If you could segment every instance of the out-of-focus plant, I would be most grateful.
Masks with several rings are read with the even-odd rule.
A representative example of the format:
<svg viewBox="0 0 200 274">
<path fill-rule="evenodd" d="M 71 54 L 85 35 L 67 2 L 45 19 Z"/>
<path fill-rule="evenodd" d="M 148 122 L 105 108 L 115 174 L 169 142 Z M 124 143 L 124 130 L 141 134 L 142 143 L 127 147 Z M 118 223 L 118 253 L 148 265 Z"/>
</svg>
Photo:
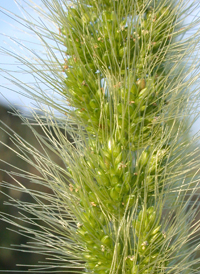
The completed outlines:
<svg viewBox="0 0 200 274">
<path fill-rule="evenodd" d="M 35 90 L 37 95 L 33 94 L 33 88 L 24 83 L 15 82 L 40 102 L 58 110 L 66 116 L 54 116 L 51 111 L 47 113 L 45 119 L 36 115 L 37 124 L 42 127 L 44 135 L 39 135 L 29 121 L 25 120 L 43 146 L 43 153 L 21 140 L 19 136 L 14 136 L 13 141 L 20 150 L 19 156 L 37 169 L 40 175 L 24 174 L 32 183 L 48 187 L 52 192 L 47 194 L 27 188 L 19 183 L 17 190 L 30 194 L 35 201 L 34 203 L 11 200 L 22 212 L 28 212 L 32 217 L 21 214 L 20 223 L 11 221 L 25 234 L 33 240 L 26 245 L 28 249 L 45 254 L 48 260 L 32 271 L 45 272 L 52 272 L 55 266 L 66 272 L 74 272 L 104 274 L 126 274 L 197 273 L 199 269 L 199 259 L 195 259 L 195 255 L 199 248 L 199 242 L 196 237 L 199 230 L 198 221 L 194 222 L 198 209 L 198 201 L 193 198 L 198 189 L 198 173 L 199 163 L 196 146 L 199 137 L 190 137 L 189 133 L 192 123 L 191 117 L 198 118 L 198 104 L 199 96 L 198 87 L 199 17 L 188 23 L 187 17 L 200 6 L 198 1 L 152 0 L 88 0 L 67 2 L 63 0 L 41 0 L 47 10 L 38 7 L 38 12 L 48 20 L 50 25 L 43 23 L 25 21 L 30 29 L 36 33 L 46 49 L 48 59 L 33 52 L 38 62 L 36 65 L 19 56 L 14 56 L 29 68 L 36 78 Z M 46 152 L 45 146 L 59 156 L 65 168 L 55 163 Z M 43 91 L 43 83 L 49 89 L 62 95 L 62 100 L 54 101 L 50 93 Z M 73 137 L 73 143 L 69 142 L 62 129 Z M 2 218 L 10 223 L 10 217 L 2 213 Z M 26 223 L 32 223 L 36 228 L 26 228 Z M 59 32 L 54 32 L 53 23 L 57 26 Z"/>
</svg>

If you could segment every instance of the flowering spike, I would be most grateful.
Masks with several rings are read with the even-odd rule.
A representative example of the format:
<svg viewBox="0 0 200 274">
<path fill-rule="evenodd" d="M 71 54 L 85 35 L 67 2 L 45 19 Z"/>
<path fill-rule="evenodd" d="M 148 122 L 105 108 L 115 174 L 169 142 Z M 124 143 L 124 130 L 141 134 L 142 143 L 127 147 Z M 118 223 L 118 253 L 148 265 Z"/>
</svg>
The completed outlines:
<svg viewBox="0 0 200 274">
<path fill-rule="evenodd" d="M 52 123 L 52 117 L 47 117 L 47 124 L 51 123 L 56 137 L 42 124 L 46 137 L 35 135 L 42 143 L 53 150 L 63 162 L 64 168 L 54 164 L 45 153 L 43 157 L 32 149 L 41 176 L 40 180 L 52 190 L 51 206 L 37 210 L 37 203 L 44 205 L 37 193 L 30 191 L 36 202 L 34 214 L 46 223 L 42 225 L 46 239 L 51 231 L 51 244 L 48 249 L 52 254 L 52 264 L 55 257 L 67 268 L 78 267 L 82 273 L 109 274 L 146 274 L 189 273 L 196 273 L 200 260 L 193 259 L 199 247 L 199 240 L 192 240 L 199 229 L 198 222 L 193 225 L 193 217 L 198 213 L 193 196 L 198 188 L 196 172 L 199 162 L 193 152 L 193 146 L 187 137 L 190 128 L 188 120 L 197 91 L 192 89 L 193 84 L 199 76 L 197 66 L 188 64 L 186 56 L 195 52 L 196 48 L 188 46 L 190 39 L 181 40 L 181 36 L 187 34 L 186 30 L 193 26 L 193 22 L 183 29 L 183 15 L 197 5 L 195 0 L 189 8 L 184 5 L 182 0 L 153 0 L 120 0 L 74 1 L 72 6 L 68 6 L 64 0 L 42 0 L 49 13 L 49 18 L 58 25 L 59 35 L 49 31 L 50 36 L 61 45 L 66 56 L 59 71 L 52 59 L 58 60 L 50 45 L 45 44 L 49 55 L 50 64 L 45 64 L 48 69 L 53 67 L 51 77 L 42 72 L 36 70 L 36 74 L 47 81 L 47 85 L 57 88 L 65 102 L 69 102 L 70 108 L 64 105 L 64 112 L 69 114 L 68 118 L 56 118 Z M 59 127 L 67 129 L 74 141 L 71 145 Z M 55 108 L 54 102 L 48 95 L 44 95 L 44 102 Z M 190 36 L 194 44 L 198 45 L 200 36 L 198 31 L 195 36 Z M 36 241 L 40 241 L 40 231 L 35 236 Z M 19 206 L 29 210 L 21 201 Z M 194 25 L 200 23 L 199 19 L 194 21 Z"/>
</svg>

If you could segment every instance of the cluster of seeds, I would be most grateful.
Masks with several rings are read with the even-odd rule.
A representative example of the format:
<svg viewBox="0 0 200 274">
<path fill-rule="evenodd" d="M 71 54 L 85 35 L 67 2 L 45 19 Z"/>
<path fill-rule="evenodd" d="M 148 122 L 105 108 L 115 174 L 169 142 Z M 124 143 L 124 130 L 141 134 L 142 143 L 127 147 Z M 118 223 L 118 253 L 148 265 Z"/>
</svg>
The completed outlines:
<svg viewBox="0 0 200 274">
<path fill-rule="evenodd" d="M 167 143 L 161 147 L 150 145 L 162 139 L 164 125 L 159 122 L 159 118 L 167 104 L 168 97 L 164 92 L 165 88 L 162 80 L 165 76 L 164 62 L 174 29 L 175 16 L 169 6 L 162 6 L 158 3 L 144 5 L 143 0 L 132 6 L 133 13 L 126 3 L 122 5 L 121 1 L 99 1 L 98 6 L 92 1 L 83 1 L 74 8 L 70 8 L 66 16 L 67 26 L 62 26 L 61 33 L 63 41 L 67 48 L 65 64 L 63 70 L 66 76 L 64 93 L 71 106 L 75 108 L 71 112 L 85 129 L 87 135 L 84 156 L 81 160 L 83 165 L 89 171 L 88 180 L 83 181 L 73 180 L 69 189 L 78 199 L 82 213 L 78 218 L 77 235 L 85 248 L 84 259 L 86 263 L 86 268 L 96 274 L 111 273 L 125 274 L 161 273 L 161 269 L 165 269 L 168 263 L 163 260 L 162 265 L 158 258 L 163 252 L 167 252 L 165 245 L 165 236 L 161 230 L 161 214 L 157 212 L 157 206 L 156 193 L 161 193 L 164 188 L 162 175 L 167 155 Z M 132 222 L 122 223 L 127 227 L 127 236 L 123 235 L 120 229 L 123 218 L 132 218 Z M 122 264 L 122 257 L 126 258 Z"/>
</svg>

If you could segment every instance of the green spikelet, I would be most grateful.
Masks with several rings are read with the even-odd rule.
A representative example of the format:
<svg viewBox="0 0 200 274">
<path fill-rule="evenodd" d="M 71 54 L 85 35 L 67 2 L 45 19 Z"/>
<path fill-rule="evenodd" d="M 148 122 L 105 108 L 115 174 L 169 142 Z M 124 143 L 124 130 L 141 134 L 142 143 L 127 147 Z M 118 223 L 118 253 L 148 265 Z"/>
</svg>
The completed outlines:
<svg viewBox="0 0 200 274">
<path fill-rule="evenodd" d="M 62 46 L 64 58 L 60 70 L 60 86 L 59 91 L 70 106 L 64 108 L 69 118 L 61 119 L 63 125 L 68 122 L 67 129 L 74 137 L 75 145 L 70 145 L 54 123 L 54 129 L 58 136 L 59 142 L 47 134 L 54 151 L 59 155 L 67 169 L 55 168 L 48 163 L 44 173 L 51 177 L 50 187 L 56 196 L 51 201 L 68 212 L 73 222 L 68 221 L 60 215 L 52 217 L 54 221 L 62 219 L 62 227 L 58 226 L 55 232 L 63 236 L 62 260 L 66 263 L 66 268 L 79 266 L 79 271 L 83 273 L 106 274 L 176 274 L 197 273 L 199 259 L 194 259 L 198 246 L 198 241 L 193 239 L 194 233 L 200 229 L 197 224 L 191 228 L 192 218 L 196 216 L 197 210 L 192 202 L 192 196 L 197 189 L 197 177 L 192 175 L 196 170 L 198 161 L 192 153 L 192 147 L 186 136 L 190 127 L 188 121 L 195 91 L 189 89 L 192 85 L 190 75 L 193 70 L 197 75 L 196 67 L 190 68 L 186 65 L 185 56 L 193 51 L 181 38 L 187 32 L 187 27 L 183 28 L 183 14 L 189 9 L 180 1 L 120 0 L 74 1 L 70 7 L 63 1 L 42 1 L 51 12 L 50 16 L 60 29 L 60 34 L 52 34 Z M 41 219 L 46 220 L 48 211 L 39 214 Z M 197 31 L 195 43 L 199 43 L 199 35 Z M 48 179 L 43 174 L 45 181 L 49 184 Z M 39 137 L 45 143 L 45 138 Z M 191 203 L 190 208 L 185 205 Z M 39 238 L 39 233 L 34 237 Z"/>
<path fill-rule="evenodd" d="M 71 57 L 66 61 L 69 65 L 65 71 L 66 77 L 66 97 L 75 108 L 76 118 L 87 131 L 86 148 L 83 152 L 91 173 L 91 182 L 86 182 L 81 185 L 80 196 L 83 213 L 80 217 L 81 227 L 77 231 L 86 248 L 85 258 L 86 262 L 86 268 L 95 273 L 168 273 L 172 248 L 169 244 L 170 234 L 166 240 L 166 235 L 162 233 L 162 226 L 161 213 L 165 203 L 166 189 L 173 187 L 173 183 L 169 185 L 167 175 L 170 169 L 168 162 L 173 137 L 170 133 L 169 121 L 175 118 L 173 113 L 171 117 L 167 114 L 174 110 L 175 101 L 179 100 L 179 96 L 174 97 L 171 93 L 173 82 L 178 75 L 169 75 L 170 68 L 167 61 L 177 37 L 181 33 L 178 9 L 172 1 L 165 2 L 157 1 L 84 1 L 69 9 L 66 18 L 67 24 L 62 26 L 62 33 L 63 41 L 67 48 L 67 54 Z M 93 143 L 88 152 L 88 144 Z"/>
<path fill-rule="evenodd" d="M 177 19 L 176 10 L 168 3 L 162 4 L 157 1 L 140 3 L 125 1 L 96 2 L 86 1 L 80 3 L 69 9 L 66 17 L 67 25 L 62 27 L 62 36 L 69 55 L 69 67 L 65 70 L 66 76 L 66 96 L 70 102 L 76 109 L 76 117 L 85 128 L 88 133 L 87 140 L 97 140 L 91 149 L 93 156 L 87 155 L 88 147 L 84 153 L 86 160 L 92 173 L 91 183 L 81 185 L 80 196 L 84 214 L 80 217 L 81 227 L 77 231 L 86 248 L 85 258 L 87 268 L 95 273 L 154 273 L 166 273 L 169 260 L 162 257 L 168 258 L 170 248 L 161 231 L 161 218 L 158 208 L 163 209 L 165 183 L 162 178 L 170 140 L 166 131 L 167 123 L 159 122 L 160 117 L 166 112 L 166 102 L 170 96 L 164 87 L 162 83 L 167 73 L 165 63 L 170 45 L 178 34 L 175 25 Z M 133 223 L 127 221 L 127 217 L 135 219 Z M 126 228 L 127 236 L 123 235 Z"/>
</svg>

